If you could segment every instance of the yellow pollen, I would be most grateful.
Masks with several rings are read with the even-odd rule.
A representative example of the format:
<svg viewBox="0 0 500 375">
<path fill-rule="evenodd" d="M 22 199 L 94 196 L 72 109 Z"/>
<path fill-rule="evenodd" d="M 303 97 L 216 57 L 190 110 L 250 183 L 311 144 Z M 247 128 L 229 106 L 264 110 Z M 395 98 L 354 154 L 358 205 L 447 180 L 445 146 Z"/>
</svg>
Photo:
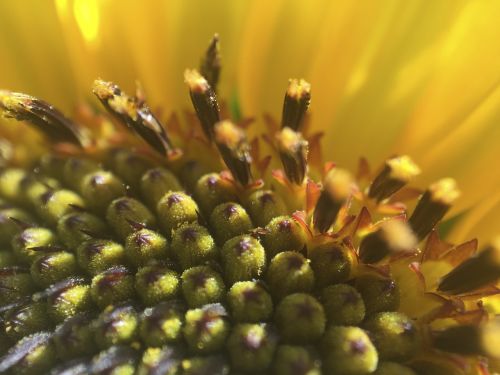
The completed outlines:
<svg viewBox="0 0 500 375">
<path fill-rule="evenodd" d="M 93 92 L 101 99 L 108 99 L 114 96 L 113 84 L 110 82 L 99 79 L 98 79 L 94 81 L 93 86 Z"/>
<path fill-rule="evenodd" d="M 392 220 L 383 224 L 381 228 L 384 237 L 391 250 L 397 252 L 405 252 L 410 251 L 415 248 L 417 243 L 417 239 L 409 226 L 405 223 L 399 220 Z"/>
<path fill-rule="evenodd" d="M 389 167 L 391 171 L 390 173 L 390 177 L 397 180 L 405 182 L 409 181 L 416 176 L 421 172 L 418 166 L 413 162 L 409 156 L 405 155 L 393 158 L 386 161 L 386 163 Z"/>
<path fill-rule="evenodd" d="M 431 185 L 429 188 L 429 191 L 433 200 L 445 204 L 450 205 L 460 196 L 460 192 L 457 187 L 455 179 L 450 178 L 444 178 Z"/>
<path fill-rule="evenodd" d="M 207 90 L 209 86 L 207 80 L 195 69 L 186 69 L 184 75 L 184 79 L 185 81 L 188 85 L 191 91 L 199 93 L 203 93 Z"/>
<path fill-rule="evenodd" d="M 240 129 L 231 122 L 226 120 L 227 121 L 222 121 L 216 124 L 214 129 L 215 133 L 215 139 L 217 143 L 226 145 L 228 148 L 233 149 L 237 148 L 245 136 L 242 130 Z"/>
<path fill-rule="evenodd" d="M 302 79 L 298 80 L 299 79 L 290 79 L 289 81 L 289 85 L 287 91 L 287 95 L 297 100 L 299 100 L 303 97 L 310 94 L 311 89 L 311 85 L 306 81 Z"/>
<path fill-rule="evenodd" d="M 128 115 L 132 120 L 137 120 L 137 108 L 134 102 L 129 99 L 126 95 L 122 95 L 120 96 L 115 96 L 110 99 L 108 103 L 115 111 L 119 113 Z"/>
<path fill-rule="evenodd" d="M 352 176 L 348 171 L 339 168 L 335 168 L 328 172 L 325 178 L 324 187 L 326 191 L 330 194 L 330 196 L 336 200 L 341 201 L 347 199 L 351 195 L 353 188 L 354 181 Z"/>
<path fill-rule="evenodd" d="M 276 137 L 280 151 L 288 152 L 292 152 L 297 150 L 297 149 L 301 144 L 302 138 L 300 134 L 285 126 L 276 136 Z"/>
</svg>

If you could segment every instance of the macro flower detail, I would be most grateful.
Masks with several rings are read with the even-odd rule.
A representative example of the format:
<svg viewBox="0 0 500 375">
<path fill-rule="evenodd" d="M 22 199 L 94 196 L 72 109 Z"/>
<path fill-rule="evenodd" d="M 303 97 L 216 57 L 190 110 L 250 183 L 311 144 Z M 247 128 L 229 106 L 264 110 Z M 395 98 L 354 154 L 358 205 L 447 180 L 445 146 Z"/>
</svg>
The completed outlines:
<svg viewBox="0 0 500 375">
<path fill-rule="evenodd" d="M 188 69 L 184 77 L 195 112 L 164 119 L 149 106 L 140 84 L 134 95 L 126 94 L 117 84 L 97 78 L 92 90 L 106 112 L 89 112 L 74 122 L 45 101 L 23 94 L 0 90 L 0 109 L 5 117 L 31 123 L 48 141 L 45 154 L 33 162 L 4 155 L 0 178 L 0 328 L 0 373 L 18 374 L 246 374 L 317 375 L 406 374 L 433 375 L 488 374 L 500 370 L 500 323 L 487 299 L 500 293 L 495 284 L 500 277 L 500 243 L 493 243 L 478 251 L 476 240 L 453 246 L 439 239 L 437 227 L 460 194 L 454 179 L 443 178 L 422 191 L 411 187 L 411 180 L 423 171 L 406 155 L 393 155 L 375 172 L 364 158 L 355 172 L 334 164 L 335 150 L 322 157 L 315 134 L 308 128 L 308 109 L 313 92 L 310 83 L 292 78 L 285 89 L 281 122 L 268 116 L 268 128 L 256 138 L 249 136 L 253 120 L 239 116 L 216 93 L 222 67 L 217 35 L 211 40 L 199 70 Z"/>
</svg>

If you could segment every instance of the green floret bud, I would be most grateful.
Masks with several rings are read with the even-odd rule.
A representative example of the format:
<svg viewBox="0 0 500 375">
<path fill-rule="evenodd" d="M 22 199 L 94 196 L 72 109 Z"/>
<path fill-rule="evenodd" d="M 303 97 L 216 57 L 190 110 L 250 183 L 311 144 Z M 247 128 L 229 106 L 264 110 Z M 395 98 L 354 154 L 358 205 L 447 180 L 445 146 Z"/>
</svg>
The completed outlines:
<svg viewBox="0 0 500 375">
<path fill-rule="evenodd" d="M 156 219 L 146 206 L 137 200 L 129 197 L 120 197 L 111 202 L 106 213 L 106 220 L 120 238 L 124 240 L 132 233 L 135 231 L 137 226 L 141 226 L 150 228 L 154 228 L 156 224 Z"/>
<path fill-rule="evenodd" d="M 178 348 L 167 346 L 163 348 L 154 347 L 146 349 L 143 354 L 141 362 L 135 375 L 181 375 L 181 369 L 180 371 L 182 354 Z"/>
<path fill-rule="evenodd" d="M 22 181 L 21 185 L 22 191 L 23 196 L 25 201 L 24 203 L 26 206 L 26 203 L 33 208 L 39 202 L 38 197 L 50 191 L 54 190 L 58 190 L 62 188 L 58 180 L 53 179 L 49 177 L 36 175 L 31 175 Z"/>
<path fill-rule="evenodd" d="M 111 152 L 111 161 L 110 159 L 111 168 L 122 180 L 136 192 L 140 191 L 140 184 L 142 175 L 154 166 L 150 160 L 130 150 L 122 149 L 116 149 Z"/>
<path fill-rule="evenodd" d="M 29 176 L 25 170 L 17 168 L 9 168 L 4 170 L 0 174 L 0 196 L 10 202 L 16 204 L 21 205 L 25 204 L 22 194 L 23 189 L 21 188 L 23 180 L 24 180 Z"/>
<path fill-rule="evenodd" d="M 210 225 L 218 244 L 223 245 L 228 240 L 239 235 L 245 234 L 251 230 L 253 226 L 250 218 L 244 208 L 238 204 L 233 202 L 223 203 L 215 207 L 210 216 Z"/>
<path fill-rule="evenodd" d="M 349 279 L 350 273 L 352 266 L 352 257 L 346 248 L 338 244 L 329 243 L 318 246 L 310 252 L 309 257 L 311 266 L 314 271 L 317 287 L 322 288 L 332 284 L 344 282 Z"/>
<path fill-rule="evenodd" d="M 219 174 L 215 173 L 210 173 L 202 176 L 197 182 L 194 191 L 194 195 L 204 214 L 209 216 L 214 208 L 222 203 L 236 200 L 234 185 L 228 180 L 221 178 Z"/>
<path fill-rule="evenodd" d="M 321 295 L 321 301 L 325 310 L 328 323 L 334 325 L 354 326 L 360 324 L 363 320 L 365 316 L 365 306 L 361 294 L 353 287 L 346 284 L 337 284 L 329 286 L 322 290 Z"/>
<path fill-rule="evenodd" d="M 270 190 L 257 190 L 250 195 L 247 201 L 246 206 L 254 224 L 261 227 L 265 227 L 272 219 L 281 216 L 286 215 L 288 211 L 285 204 L 279 195 Z"/>
<path fill-rule="evenodd" d="M 175 300 L 161 303 L 151 308 L 145 309 L 142 315 L 139 331 L 142 341 L 148 346 L 156 347 L 177 342 L 182 338 L 182 329 L 185 312 L 185 306 L 179 300 Z"/>
<path fill-rule="evenodd" d="M 304 347 L 296 346 L 282 345 L 277 348 L 272 368 L 275 375 L 293 375 L 297 374 L 304 375 L 321 375 L 320 362 L 316 356 L 311 351 Z"/>
<path fill-rule="evenodd" d="M 167 193 L 171 191 L 181 191 L 182 187 L 174 174 L 170 171 L 161 167 L 156 167 L 145 172 L 140 181 L 142 196 L 150 208 L 155 209 L 161 198 Z"/>
<path fill-rule="evenodd" d="M 410 368 L 397 363 L 391 362 L 381 362 L 378 367 L 377 370 L 372 374 L 377 375 L 416 375 L 416 373 L 411 369 Z"/>
<path fill-rule="evenodd" d="M 51 334 L 47 332 L 39 332 L 25 337 L 16 343 L 16 345 L 10 349 L 6 355 L 0 359 L 0 373 L 14 375 L 34 375 L 46 373 L 53 365 L 56 361 L 56 352 L 51 339 Z"/>
<path fill-rule="evenodd" d="M 284 298 L 278 305 L 275 313 L 274 320 L 278 328 L 281 337 L 283 341 L 289 343 L 306 344 L 314 342 L 321 337 L 325 329 L 326 320 L 323 307 L 315 298 L 310 295 L 302 293 L 295 293 Z"/>
<path fill-rule="evenodd" d="M 87 312 L 91 310 L 93 306 L 90 290 L 90 286 L 86 284 L 84 280 L 79 278 L 71 278 L 59 282 L 53 285 L 44 292 L 47 294 L 47 310 L 53 321 L 57 323 L 61 322 L 68 318 L 80 313 Z"/>
<path fill-rule="evenodd" d="M 230 330 L 230 326 L 227 320 L 227 315 L 225 309 L 219 304 L 212 304 L 204 307 L 190 310 L 187 311 L 185 317 L 185 324 L 183 328 L 183 332 L 184 338 L 191 352 L 200 354 L 213 353 L 223 348 Z"/>
<path fill-rule="evenodd" d="M 60 218 L 57 225 L 57 233 L 59 238 L 68 249 L 75 249 L 83 242 L 91 238 L 97 238 L 105 236 L 109 231 L 109 230 L 105 222 L 96 216 L 86 212 L 73 212 Z"/>
<path fill-rule="evenodd" d="M 166 300 L 173 299 L 178 295 L 180 287 L 180 282 L 178 273 L 161 265 L 151 265 L 140 268 L 136 274 L 135 279 L 135 288 L 138 294 L 145 305 L 150 306 Z"/>
<path fill-rule="evenodd" d="M 82 198 L 76 193 L 70 190 L 62 189 L 57 190 L 50 190 L 38 196 L 36 202 L 35 209 L 39 217 L 46 223 L 51 226 L 56 226 L 59 219 L 63 216 L 76 210 L 75 207 L 85 207 L 85 204 Z"/>
<path fill-rule="evenodd" d="M 29 295 L 36 289 L 36 287 L 27 269 L 14 266 L 0 269 L 0 301 L 2 301 L 2 305 L 13 302 L 21 297 Z"/>
<path fill-rule="evenodd" d="M 183 272 L 181 277 L 182 281 L 182 293 L 189 307 L 192 308 L 200 307 L 204 305 L 217 302 L 221 302 L 226 292 L 223 280 L 220 274 L 208 266 L 197 266 L 188 269 Z"/>
<path fill-rule="evenodd" d="M 0 268 L 4 268 L 14 266 L 17 264 L 17 260 L 13 252 L 9 251 L 0 251 Z"/>
<path fill-rule="evenodd" d="M 267 282 L 271 291 L 272 295 L 280 299 L 290 294 L 301 292 L 307 293 L 312 291 L 315 281 L 314 273 L 307 259 L 299 253 L 292 251 L 285 251 L 277 254 L 271 261 L 268 268 L 266 276 Z"/>
<path fill-rule="evenodd" d="M 91 366 L 88 372 L 89 374 L 102 375 L 134 375 L 136 364 L 138 361 L 138 353 L 130 347 L 117 345 L 111 347 L 105 351 L 102 351 L 93 358 Z"/>
<path fill-rule="evenodd" d="M 198 221 L 198 207 L 195 201 L 188 195 L 182 192 L 169 192 L 162 197 L 158 203 L 156 208 L 161 228 L 166 235 L 170 238 L 173 230 L 174 230 L 184 223 L 190 223 Z"/>
<path fill-rule="evenodd" d="M 100 273 L 93 277 L 91 285 L 91 295 L 94 302 L 101 308 L 128 300 L 133 299 L 135 295 L 134 278 L 128 269 L 122 266 L 115 266 Z"/>
<path fill-rule="evenodd" d="M 231 285 L 239 281 L 251 280 L 260 276 L 264 273 L 266 264 L 266 257 L 265 250 L 257 239 L 249 235 L 242 235 L 228 240 L 224 245 L 221 254 L 226 282 Z"/>
<path fill-rule="evenodd" d="M 59 325 L 56 329 L 54 333 L 53 339 L 57 353 L 59 357 L 66 360 L 83 356 L 91 355 L 95 351 L 93 327 L 91 325 L 92 320 L 89 315 L 84 314 L 80 314 L 69 318 Z"/>
<path fill-rule="evenodd" d="M 197 160 L 188 160 L 182 167 L 180 173 L 180 177 L 183 183 L 186 187 L 189 192 L 195 190 L 196 185 L 198 181 L 201 177 L 209 172 L 208 168 Z"/>
<path fill-rule="evenodd" d="M 230 368 L 228 363 L 224 356 L 220 355 L 214 355 L 212 356 L 205 356 L 193 357 L 186 359 L 182 361 L 182 365 L 183 375 L 204 375 L 208 374 L 225 375 L 229 375 Z"/>
<path fill-rule="evenodd" d="M 79 190 L 89 209 L 94 212 L 100 214 L 104 214 L 107 208 L 112 201 L 126 194 L 126 189 L 123 181 L 109 171 L 99 170 L 86 175 L 81 182 Z"/>
<path fill-rule="evenodd" d="M 174 256 L 179 262 L 182 268 L 185 269 L 198 265 L 204 264 L 208 261 L 216 259 L 218 252 L 215 242 L 206 228 L 194 223 L 192 224 L 185 224 L 181 226 L 173 232 L 171 247 L 171 250 Z"/>
<path fill-rule="evenodd" d="M 35 260 L 40 254 L 39 249 L 49 247 L 57 243 L 56 235 L 50 229 L 39 227 L 30 227 L 15 235 L 12 239 L 11 244 L 13 252 L 19 261 L 25 264 L 29 264 Z"/>
<path fill-rule="evenodd" d="M 21 231 L 21 227 L 16 221 L 28 224 L 34 223 L 33 218 L 27 213 L 22 210 L 15 208 L 0 208 L 0 246 L 9 244 L 14 236 Z"/>
<path fill-rule="evenodd" d="M 266 370 L 270 365 L 276 349 L 277 341 L 277 337 L 268 324 L 253 324 L 246 323 L 235 325 L 231 333 L 227 342 L 227 348 L 233 369 L 254 373 Z"/>
<path fill-rule="evenodd" d="M 374 313 L 386 311 L 395 311 L 399 308 L 400 300 L 400 292 L 399 287 L 394 280 L 376 275 L 363 275 L 355 279 L 355 288 L 359 291 L 363 298 L 366 310 L 366 315 L 369 316 Z"/>
<path fill-rule="evenodd" d="M 76 251 L 77 259 L 79 266 L 91 275 L 95 275 L 115 265 L 124 264 L 126 259 L 125 255 L 125 251 L 122 245 L 113 241 L 104 239 L 89 239 L 81 244 Z"/>
<path fill-rule="evenodd" d="M 28 335 L 49 328 L 50 324 L 50 320 L 47 314 L 45 304 L 42 302 L 34 302 L 26 301 L 10 309 L 5 313 L 4 320 L 4 324 L 5 332 L 10 339 L 15 341 L 19 340 Z"/>
<path fill-rule="evenodd" d="M 40 159 L 38 167 L 39 171 L 44 175 L 49 176 L 58 180 L 63 180 L 63 173 L 64 167 L 67 159 L 68 158 L 53 154 L 44 154 Z"/>
<path fill-rule="evenodd" d="M 70 157 L 65 161 L 63 169 L 63 182 L 73 190 L 79 191 L 83 178 L 87 175 L 100 169 L 98 164 L 92 160 L 74 157 Z"/>
<path fill-rule="evenodd" d="M 132 306 L 125 306 L 113 307 L 109 306 L 98 318 L 94 325 L 94 339 L 100 349 L 105 349 L 111 346 L 121 344 L 126 344 L 135 340 L 138 332 L 139 322 L 138 314 Z"/>
<path fill-rule="evenodd" d="M 244 281 L 240 282 L 237 282 L 232 286 L 227 295 L 227 302 L 231 312 L 231 316 L 234 321 L 243 322 L 255 323 L 268 320 L 271 316 L 273 311 L 273 302 L 271 296 L 264 288 L 260 282 L 256 281 Z"/>
<path fill-rule="evenodd" d="M 413 353 L 418 349 L 419 341 L 419 336 L 416 328 L 412 320 L 402 313 L 394 312 L 382 312 L 371 316 L 364 324 L 364 328 L 368 331 L 373 342 L 377 349 L 381 359 L 402 361 L 410 358 Z"/>
<path fill-rule="evenodd" d="M 55 251 L 57 252 L 52 252 L 39 256 L 32 264 L 30 268 L 30 272 L 33 279 L 40 287 L 49 287 L 50 285 L 74 275 L 78 272 L 77 263 L 74 254 L 64 251 Z"/>
<path fill-rule="evenodd" d="M 277 253 L 285 251 L 293 251 L 302 252 L 306 245 L 307 235 L 304 228 L 294 219 L 288 216 L 280 216 L 272 219 L 265 227 L 265 233 L 262 240 L 267 253 L 270 258 L 274 257 Z"/>
<path fill-rule="evenodd" d="M 125 241 L 125 254 L 130 263 L 136 266 L 143 266 L 154 260 L 163 260 L 167 258 L 168 250 L 168 242 L 162 235 L 155 231 L 144 228 L 130 234 Z"/>
<path fill-rule="evenodd" d="M 357 327 L 345 326 L 331 326 L 326 331 L 322 339 L 320 346 L 323 358 L 323 362 L 324 370 L 329 374 L 350 375 L 367 374 L 372 373 L 376 369 L 378 361 L 378 355 L 376 350 L 365 331 Z"/>
</svg>

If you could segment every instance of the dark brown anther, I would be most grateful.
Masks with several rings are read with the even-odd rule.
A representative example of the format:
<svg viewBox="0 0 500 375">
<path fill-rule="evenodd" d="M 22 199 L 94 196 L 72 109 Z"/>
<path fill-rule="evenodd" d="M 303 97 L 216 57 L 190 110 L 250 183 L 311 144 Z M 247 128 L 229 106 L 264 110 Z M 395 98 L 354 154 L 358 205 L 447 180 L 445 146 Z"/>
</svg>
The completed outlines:
<svg viewBox="0 0 500 375">
<path fill-rule="evenodd" d="M 83 147 L 89 145 L 89 140 L 82 128 L 78 127 L 74 122 L 67 118 L 57 109 L 45 101 L 24 94 L 0 90 L 0 111 L 8 118 L 13 118 L 20 121 L 27 121 L 35 126 L 47 136 L 51 139 L 57 142 L 68 142 Z"/>
<path fill-rule="evenodd" d="M 291 79 L 289 82 L 288 88 L 285 95 L 282 117 L 282 128 L 288 127 L 295 131 L 300 131 L 305 115 L 310 103 L 311 95 L 310 91 L 311 89 L 310 84 L 304 80 Z"/>
<path fill-rule="evenodd" d="M 198 118 L 201 123 L 203 131 L 210 142 L 214 141 L 214 129 L 215 125 L 220 119 L 219 107 L 216 95 L 213 89 L 205 78 L 196 70 L 186 70 L 184 74 L 185 81 L 189 87 L 191 99 Z"/>
<path fill-rule="evenodd" d="M 93 92 L 107 110 L 118 119 L 126 124 L 129 128 L 133 130 L 157 152 L 163 155 L 168 155 L 175 150 L 163 126 L 158 119 L 151 111 L 145 102 L 143 97 L 128 97 L 115 83 L 99 80 L 94 80 Z"/>
<path fill-rule="evenodd" d="M 439 284 L 437 290 L 449 294 L 458 294 L 467 293 L 488 285 L 494 282 L 500 278 L 500 245 L 497 240 L 497 243 L 486 248 L 463 262 L 443 277 Z"/>
<path fill-rule="evenodd" d="M 442 331 L 435 333 L 433 340 L 434 347 L 441 350 L 454 353 L 466 355 L 480 355 L 492 358 L 500 358 L 500 320 L 498 318 L 479 325 L 461 325 L 450 327 Z"/>
<path fill-rule="evenodd" d="M 376 231 L 367 235 L 361 242 L 359 250 L 359 255 L 362 262 L 368 264 L 378 262 L 388 255 L 397 253 L 408 252 L 414 249 L 416 242 L 415 236 L 410 228 L 405 222 L 397 220 L 392 220 L 382 225 L 382 226 Z"/>
<path fill-rule="evenodd" d="M 280 157 L 287 177 L 293 184 L 301 185 L 303 182 L 307 172 L 307 165 L 308 143 L 302 136 L 300 133 L 296 132 L 289 127 L 285 127 L 276 135 Z"/>
<path fill-rule="evenodd" d="M 246 138 L 244 131 L 229 121 L 223 121 L 216 124 L 214 130 L 216 144 L 223 159 L 226 165 L 231 172 L 233 176 L 241 185 L 245 186 L 252 180 L 251 169 L 251 165 L 252 159 L 250 155 L 250 146 Z"/>
<path fill-rule="evenodd" d="M 219 79 L 221 67 L 221 62 L 219 42 L 219 37 L 216 33 L 211 40 L 209 45 L 203 58 L 200 65 L 200 72 L 207 81 L 214 91 L 217 91 L 217 86 Z"/>
<path fill-rule="evenodd" d="M 315 228 L 321 233 L 325 233 L 334 223 L 341 208 L 346 202 L 349 196 L 351 195 L 353 186 L 353 179 L 349 172 L 345 170 L 337 168 L 333 168 L 325 177 L 323 189 L 314 210 L 313 217 L 313 223 Z"/>
<path fill-rule="evenodd" d="M 371 184 L 368 193 L 369 197 L 378 201 L 379 202 L 389 197 L 406 185 L 411 179 L 420 173 L 418 166 L 406 155 L 392 158 L 386 161 L 383 169 L 375 178 Z"/>
<path fill-rule="evenodd" d="M 450 208 L 453 202 L 457 199 L 460 194 L 459 190 L 457 189 L 455 180 L 449 178 L 445 178 L 431 185 L 421 197 L 409 220 L 409 222 L 418 239 L 421 240 L 425 238 L 444 216 Z"/>
</svg>

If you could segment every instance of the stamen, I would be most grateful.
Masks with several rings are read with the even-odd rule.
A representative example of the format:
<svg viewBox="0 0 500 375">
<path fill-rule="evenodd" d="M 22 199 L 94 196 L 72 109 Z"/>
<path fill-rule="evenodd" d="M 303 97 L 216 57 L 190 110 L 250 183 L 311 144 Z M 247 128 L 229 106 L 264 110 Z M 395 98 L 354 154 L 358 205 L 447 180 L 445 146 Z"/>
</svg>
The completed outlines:
<svg viewBox="0 0 500 375">
<path fill-rule="evenodd" d="M 374 232 L 367 235 L 361 242 L 359 250 L 360 259 L 365 263 L 374 263 L 381 260 L 386 256 L 392 253 L 409 252 L 416 246 L 417 240 L 410 227 L 404 222 L 397 220 L 392 220 L 380 226 L 382 227 Z"/>
<path fill-rule="evenodd" d="M 497 240 L 496 243 L 479 252 L 462 263 L 442 278 L 437 289 L 442 292 L 450 294 L 460 294 L 470 292 L 494 282 L 500 278 L 500 240 Z"/>
<path fill-rule="evenodd" d="M 216 95 L 214 91 L 206 79 L 196 70 L 186 70 L 184 74 L 185 81 L 189 87 L 191 99 L 195 110 L 200 121 L 204 132 L 210 142 L 214 140 L 214 129 L 215 125 L 220 119 L 219 107 Z"/>
<path fill-rule="evenodd" d="M 301 134 L 285 126 L 276 136 L 280 157 L 286 174 L 289 180 L 293 183 L 300 185 L 303 183 L 307 170 L 308 141 L 304 140 Z"/>
<path fill-rule="evenodd" d="M 419 174 L 420 170 L 418 167 L 408 156 L 404 155 L 404 156 L 397 157 L 387 160 L 383 169 L 374 179 L 369 189 L 368 195 L 379 202 L 389 197 L 408 183 L 411 179 Z"/>
<path fill-rule="evenodd" d="M 34 125 L 47 136 L 52 139 L 59 142 L 69 142 L 84 147 L 90 142 L 83 130 L 77 126 L 74 122 L 67 118 L 57 109 L 45 101 L 36 98 L 25 94 L 0 90 L 0 111 L 8 118 L 13 118 L 19 121 L 27 121 Z"/>
<path fill-rule="evenodd" d="M 156 151 L 163 155 L 167 155 L 173 152 L 174 148 L 163 126 L 158 119 L 153 114 L 142 98 L 130 97 L 123 93 L 117 85 L 113 83 L 95 79 L 93 89 L 94 93 L 108 111 L 124 123 L 133 130 Z"/>
<path fill-rule="evenodd" d="M 299 131 L 303 122 L 304 117 L 310 103 L 311 95 L 310 91 L 311 87 L 309 83 L 304 80 L 291 79 L 285 96 L 283 108 L 282 121 L 282 128 L 288 127 L 295 131 Z"/>
<path fill-rule="evenodd" d="M 431 185 L 421 197 L 409 220 L 409 223 L 416 235 L 419 241 L 426 237 L 430 232 L 443 217 L 460 194 L 459 190 L 457 189 L 455 180 L 446 177 Z"/>
<path fill-rule="evenodd" d="M 207 81 L 214 91 L 216 91 L 221 69 L 221 60 L 219 44 L 219 37 L 216 33 L 211 40 L 208 48 L 201 62 L 200 67 L 200 71 L 203 76 Z"/>
<path fill-rule="evenodd" d="M 327 232 L 336 219 L 340 209 L 345 202 L 346 202 L 352 191 L 353 183 L 353 179 L 351 175 L 348 171 L 338 168 L 334 168 L 329 172 L 325 178 L 323 191 L 322 191 L 315 208 L 313 216 L 313 222 L 315 227 L 319 232 L 323 233 Z"/>
<path fill-rule="evenodd" d="M 250 146 L 247 141 L 245 132 L 229 121 L 223 121 L 216 124 L 214 131 L 216 144 L 223 159 L 235 179 L 240 182 L 241 185 L 245 186 L 252 180 L 251 169 L 251 165 L 252 159 L 250 155 Z"/>
<path fill-rule="evenodd" d="M 450 327 L 438 333 L 433 340 L 434 346 L 438 349 L 454 353 L 469 355 L 482 355 L 494 358 L 500 358 L 500 322 L 498 318 L 480 325 L 462 325 Z"/>
</svg>

